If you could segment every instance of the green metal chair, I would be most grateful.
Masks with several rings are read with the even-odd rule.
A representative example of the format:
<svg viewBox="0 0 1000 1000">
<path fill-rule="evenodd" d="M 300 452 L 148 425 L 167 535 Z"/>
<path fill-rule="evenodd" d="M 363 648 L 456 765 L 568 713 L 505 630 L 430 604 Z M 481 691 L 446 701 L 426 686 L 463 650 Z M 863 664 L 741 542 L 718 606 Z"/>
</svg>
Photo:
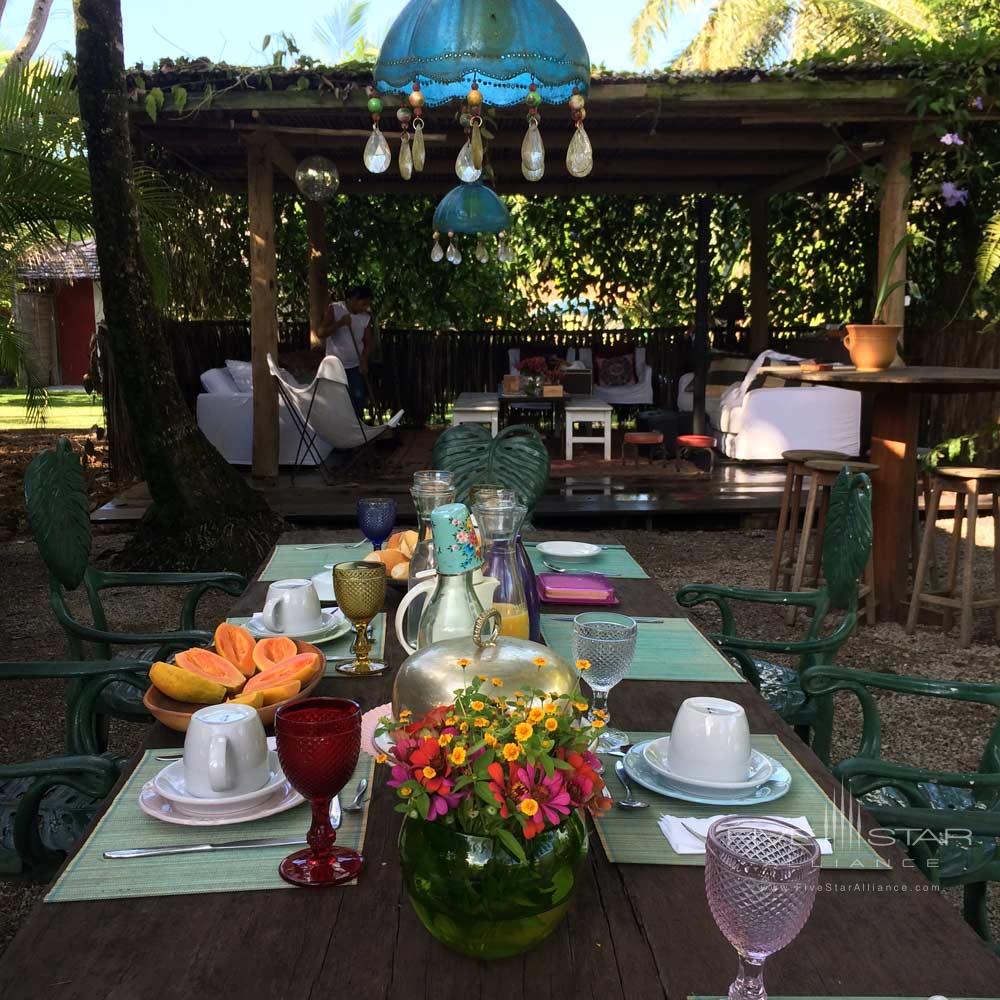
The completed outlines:
<svg viewBox="0 0 1000 1000">
<path fill-rule="evenodd" d="M 832 703 L 834 693 L 847 690 L 857 697 L 862 709 L 862 732 L 857 754 L 835 765 L 833 772 L 860 801 L 880 826 L 892 832 L 931 882 L 946 887 L 964 887 L 964 916 L 973 928 L 1000 952 L 1000 947 L 991 938 L 987 909 L 988 882 L 1000 880 L 1000 715 L 994 723 L 977 772 L 937 771 L 881 760 L 882 721 L 873 691 L 990 705 L 1000 710 L 1000 685 L 937 680 L 818 664 L 803 671 L 800 681 L 808 694 Z"/>
<path fill-rule="evenodd" d="M 33 459 L 25 475 L 25 494 L 30 528 L 40 554 L 48 569 L 50 602 L 56 618 L 67 637 L 70 657 L 78 661 L 94 657 L 106 661 L 114 658 L 113 646 L 131 646 L 133 659 L 152 662 L 183 648 L 211 643 L 212 633 L 194 628 L 199 600 L 212 589 L 236 596 L 245 588 L 246 580 L 236 573 L 158 573 L 104 572 L 89 565 L 92 537 L 85 478 L 78 456 L 67 439 L 61 438 L 56 447 L 42 452 Z M 179 630 L 141 633 L 110 631 L 100 594 L 107 589 L 154 585 L 191 586 L 181 611 Z M 107 715 L 134 720 L 149 719 L 141 703 L 142 692 L 129 685 L 110 684 L 101 690 L 100 707 Z M 65 595 L 83 586 L 92 616 L 92 625 L 78 621 L 68 606 Z"/>
<path fill-rule="evenodd" d="M 690 584 L 680 588 L 676 596 L 682 607 L 689 608 L 713 602 L 721 614 L 721 630 L 709 637 L 734 660 L 775 710 L 806 738 L 811 737 L 814 750 L 824 761 L 828 760 L 833 711 L 827 699 L 809 699 L 798 679 L 801 671 L 818 663 L 830 663 L 857 626 L 858 582 L 870 555 L 872 542 L 871 485 L 867 475 L 843 470 L 833 486 L 823 541 L 822 559 L 824 582 L 817 590 L 801 592 L 753 590 L 706 584 Z M 811 609 L 812 617 L 803 639 L 770 641 L 737 636 L 731 603 L 736 601 Z M 798 656 L 797 670 L 756 657 L 756 653 Z M 827 635 L 823 633 L 826 617 L 832 612 L 843 612 L 843 617 Z"/>
<path fill-rule="evenodd" d="M 103 694 L 112 685 L 130 686 L 140 694 L 146 688 L 148 662 L 117 660 L 113 661 L 0 663 L 0 680 L 56 678 L 70 682 L 70 695 L 67 700 L 67 738 L 65 755 L 32 762 L 0 766 L 0 874 L 25 874 L 45 879 L 83 833 L 98 807 L 115 785 L 127 757 L 102 751 L 104 736 L 100 707 Z"/>
</svg>

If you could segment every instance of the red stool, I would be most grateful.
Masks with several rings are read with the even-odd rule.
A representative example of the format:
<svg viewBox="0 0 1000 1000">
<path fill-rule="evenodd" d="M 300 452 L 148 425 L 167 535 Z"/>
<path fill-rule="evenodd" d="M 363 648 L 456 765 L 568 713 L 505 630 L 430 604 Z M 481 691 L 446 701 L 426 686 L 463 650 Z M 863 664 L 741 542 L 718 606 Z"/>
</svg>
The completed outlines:
<svg viewBox="0 0 1000 1000">
<path fill-rule="evenodd" d="M 678 463 L 687 451 L 706 451 L 709 457 L 709 474 L 714 470 L 714 452 L 715 440 L 713 436 L 707 435 L 689 434 L 691 435 L 679 435 L 676 439 L 676 452 Z"/>
<path fill-rule="evenodd" d="M 662 447 L 664 440 L 663 432 L 650 431 L 646 432 L 634 431 L 624 433 L 622 448 L 622 463 L 625 463 L 627 445 L 635 445 L 635 466 L 639 463 L 639 446 Z M 653 460 L 652 449 L 649 454 L 649 460 L 651 465 Z"/>
</svg>

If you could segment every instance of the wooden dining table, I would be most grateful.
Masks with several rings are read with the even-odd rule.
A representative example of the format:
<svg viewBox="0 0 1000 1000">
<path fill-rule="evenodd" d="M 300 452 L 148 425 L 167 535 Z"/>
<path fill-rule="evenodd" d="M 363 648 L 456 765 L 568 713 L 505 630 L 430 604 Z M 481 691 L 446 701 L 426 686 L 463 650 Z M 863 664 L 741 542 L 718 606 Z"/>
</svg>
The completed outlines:
<svg viewBox="0 0 1000 1000">
<path fill-rule="evenodd" d="M 706 903 L 703 866 L 611 864 L 594 835 L 575 899 L 564 922 L 544 944 L 522 956 L 495 962 L 478 961 L 449 951 L 426 932 L 406 899 L 399 871 L 397 841 L 400 819 L 382 767 L 376 773 L 364 846 L 365 868 L 358 885 L 343 888 L 241 892 L 38 904 L 0 961 L 0 996 L 6 1000 L 215 1000 L 302 1000 L 320 998 L 415 1000 L 581 998 L 636 1000 L 724 995 L 736 971 L 736 955 L 714 923 Z M 892 868 L 884 871 L 823 870 L 812 916 L 798 939 L 766 963 L 768 989 L 785 996 L 995 996 L 1000 994 L 1000 962 L 963 921 L 957 907 L 933 888 L 898 849 L 879 849 Z M 614 724 L 634 730 L 668 730 L 678 705 L 688 696 L 710 693 L 744 705 L 754 732 L 777 734 L 829 795 L 840 788 L 814 755 L 769 708 L 750 685 L 625 680 L 610 693 Z M 624 613 L 682 617 L 674 600 L 651 579 L 615 579 Z M 354 698 L 367 710 L 390 700 L 392 673 L 372 678 L 331 678 L 322 682 L 322 693 Z M 232 613 L 247 614 L 261 607 L 267 584 L 253 581 Z M 181 736 L 156 725 L 145 740 L 148 748 L 181 745 Z M 343 532 L 296 532 L 301 543 L 345 540 Z M 394 668 L 404 659 L 390 627 L 385 656 Z M 390 591 L 389 622 L 399 594 Z M 588 540 L 613 541 L 610 537 L 588 533 Z"/>
<path fill-rule="evenodd" d="M 987 392 L 1000 392 L 1000 369 L 984 369 L 918 366 L 900 366 L 881 371 L 859 371 L 848 366 L 817 372 L 804 372 L 797 364 L 767 367 L 767 374 L 787 380 L 849 389 L 870 394 L 873 398 L 870 461 L 879 467 L 872 475 L 872 493 L 874 582 L 878 619 L 891 620 L 902 617 L 901 605 L 907 595 L 912 534 L 912 514 L 916 500 L 917 456 L 921 396 L 929 394 Z"/>
</svg>

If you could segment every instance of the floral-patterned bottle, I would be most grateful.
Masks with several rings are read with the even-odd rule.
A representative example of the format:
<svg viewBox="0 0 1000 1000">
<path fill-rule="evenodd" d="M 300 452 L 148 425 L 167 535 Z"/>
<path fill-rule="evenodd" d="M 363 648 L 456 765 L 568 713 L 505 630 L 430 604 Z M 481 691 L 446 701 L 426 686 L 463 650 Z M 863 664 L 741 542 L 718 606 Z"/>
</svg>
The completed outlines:
<svg viewBox="0 0 1000 1000">
<path fill-rule="evenodd" d="M 418 649 L 441 640 L 472 635 L 476 620 L 483 611 L 483 607 L 473 587 L 473 576 L 482 563 L 479 540 L 466 505 L 459 503 L 442 505 L 431 512 L 431 522 L 438 573 L 435 589 L 426 602 L 420 617 L 416 644 Z"/>
</svg>

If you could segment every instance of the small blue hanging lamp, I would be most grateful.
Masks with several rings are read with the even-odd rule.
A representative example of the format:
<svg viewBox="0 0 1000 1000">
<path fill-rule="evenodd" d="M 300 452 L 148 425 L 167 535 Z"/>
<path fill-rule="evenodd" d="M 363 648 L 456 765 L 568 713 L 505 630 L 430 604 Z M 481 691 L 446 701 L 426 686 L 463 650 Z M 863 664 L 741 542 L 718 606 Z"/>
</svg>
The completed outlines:
<svg viewBox="0 0 1000 1000">
<path fill-rule="evenodd" d="M 513 259 L 513 254 L 506 242 L 506 233 L 510 225 L 509 211 L 500 198 L 494 192 L 479 181 L 469 183 L 461 183 L 444 197 L 435 210 L 433 221 L 435 242 L 431 255 L 433 261 L 438 262 L 445 259 L 456 265 L 460 264 L 463 258 L 455 238 L 457 234 L 472 235 L 477 237 L 476 259 L 481 263 L 487 263 L 489 258 L 484 239 L 485 234 L 492 233 L 498 236 L 498 259 L 502 262 L 508 262 Z M 441 246 L 440 236 L 446 233 L 449 241 L 447 254 Z"/>
<path fill-rule="evenodd" d="M 539 109 L 542 103 L 568 104 L 577 131 L 567 154 L 567 167 L 572 176 L 587 177 L 593 166 L 592 148 L 583 126 L 591 63 L 587 48 L 575 24 L 556 0 L 410 0 L 387 32 L 375 69 L 375 87 L 368 105 L 373 117 L 373 131 L 364 161 L 376 173 L 387 168 L 385 140 L 378 128 L 383 103 L 376 93 L 408 94 L 408 104 L 397 111 L 403 138 L 400 172 L 407 179 L 424 164 L 423 109 L 464 98 L 461 120 L 468 137 L 455 166 L 461 179 L 471 181 L 470 173 L 483 170 L 483 105 L 508 106 L 523 100 L 527 104 L 528 128 L 522 147 L 522 172 L 529 181 L 541 180 L 545 167 Z M 411 150 L 409 127 L 414 131 Z"/>
</svg>

